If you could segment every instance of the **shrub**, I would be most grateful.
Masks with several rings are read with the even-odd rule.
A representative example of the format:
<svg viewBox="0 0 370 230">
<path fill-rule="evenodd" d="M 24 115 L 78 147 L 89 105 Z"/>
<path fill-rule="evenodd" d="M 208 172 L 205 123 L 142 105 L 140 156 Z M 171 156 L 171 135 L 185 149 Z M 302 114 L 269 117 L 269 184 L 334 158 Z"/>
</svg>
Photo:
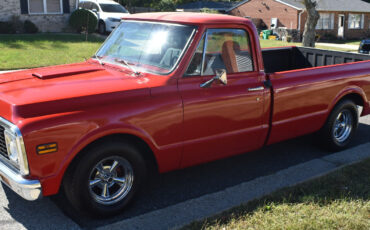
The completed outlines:
<svg viewBox="0 0 370 230">
<path fill-rule="evenodd" d="M 86 30 L 90 33 L 94 32 L 97 26 L 98 20 L 96 15 L 92 12 L 88 10 L 84 9 L 78 9 L 73 12 L 70 17 L 69 21 L 69 25 L 78 32 L 86 31 Z"/>
<path fill-rule="evenodd" d="M 169 12 L 170 11 L 174 11 L 176 10 L 176 6 L 174 2 L 171 0 L 163 0 L 159 1 L 155 6 L 155 10 L 156 9 L 160 11 L 165 11 Z"/>
<path fill-rule="evenodd" d="M 325 33 L 321 35 L 319 35 L 319 40 L 323 40 L 327 41 L 332 40 L 336 40 L 337 38 L 337 36 L 331 33 Z"/>
<path fill-rule="evenodd" d="M 370 37 L 370 30 L 365 30 L 364 32 L 363 30 L 362 37 L 361 38 L 365 39 Z"/>
<path fill-rule="evenodd" d="M 24 28 L 24 23 L 20 20 L 20 16 L 14 15 L 11 18 L 10 23 L 13 24 L 14 30 L 15 28 L 16 33 L 22 33 L 24 29 L 23 26 Z"/>
<path fill-rule="evenodd" d="M 256 27 L 258 31 L 260 31 L 268 29 L 267 25 L 264 22 L 261 18 L 250 18 L 252 22 L 253 22 Z"/>
<path fill-rule="evenodd" d="M 0 22 L 0 34 L 12 34 L 16 32 L 16 30 L 14 26 L 11 22 Z"/>
<path fill-rule="evenodd" d="M 38 29 L 36 25 L 32 22 L 28 20 L 25 20 L 24 22 L 24 26 L 23 28 L 25 33 L 37 33 L 38 31 Z"/>
</svg>

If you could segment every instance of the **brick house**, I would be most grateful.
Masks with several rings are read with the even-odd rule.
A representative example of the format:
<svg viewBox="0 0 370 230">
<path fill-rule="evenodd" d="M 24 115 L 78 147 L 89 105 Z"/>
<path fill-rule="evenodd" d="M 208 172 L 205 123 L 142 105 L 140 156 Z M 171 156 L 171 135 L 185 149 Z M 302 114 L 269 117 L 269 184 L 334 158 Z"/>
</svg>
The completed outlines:
<svg viewBox="0 0 370 230">
<path fill-rule="evenodd" d="M 350 39 L 355 38 L 370 37 L 370 4 L 362 0 L 317 0 L 317 11 L 321 14 L 315 31 L 322 36 L 343 38 Z M 301 2 L 301 0 L 245 0 L 227 10 L 228 14 L 256 19 L 260 19 L 269 27 L 273 24 L 277 24 L 278 27 L 284 27 L 288 29 L 298 30 L 302 35 L 307 16 L 304 5 Z"/>
<path fill-rule="evenodd" d="M 70 14 L 75 8 L 76 10 L 78 0 L 0 0 L 0 21 L 11 21 L 13 16 L 19 16 L 20 20 L 29 20 L 33 22 L 38 27 L 41 32 L 61 32 L 67 27 Z"/>
</svg>

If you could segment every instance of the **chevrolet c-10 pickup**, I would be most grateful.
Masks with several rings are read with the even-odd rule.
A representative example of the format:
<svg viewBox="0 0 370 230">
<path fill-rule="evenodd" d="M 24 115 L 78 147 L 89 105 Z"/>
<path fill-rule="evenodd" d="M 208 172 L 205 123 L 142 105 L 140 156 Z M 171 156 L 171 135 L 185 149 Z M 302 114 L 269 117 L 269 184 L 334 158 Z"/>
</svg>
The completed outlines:
<svg viewBox="0 0 370 230">
<path fill-rule="evenodd" d="M 300 47 L 284 47 L 261 49 L 256 28 L 249 19 L 232 16 L 190 13 L 147 13 L 127 16 L 110 35 L 102 46 L 92 58 L 81 63 L 25 70 L 0 75 L 0 175 L 1 181 L 26 200 L 34 200 L 59 193 L 63 194 L 73 208 L 79 212 L 101 216 L 112 215 L 122 211 L 144 185 L 153 171 L 161 173 L 255 150 L 274 143 L 314 132 L 326 149 L 336 151 L 346 148 L 353 137 L 359 122 L 359 117 L 370 114 L 370 56 L 359 54 Z"/>
</svg>

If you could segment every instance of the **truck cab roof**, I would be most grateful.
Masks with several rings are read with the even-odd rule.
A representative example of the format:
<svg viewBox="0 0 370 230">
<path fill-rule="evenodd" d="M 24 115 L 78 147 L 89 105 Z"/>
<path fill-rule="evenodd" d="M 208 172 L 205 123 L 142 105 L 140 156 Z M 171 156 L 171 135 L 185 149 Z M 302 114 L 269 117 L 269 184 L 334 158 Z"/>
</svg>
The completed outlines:
<svg viewBox="0 0 370 230">
<path fill-rule="evenodd" d="M 245 18 L 226 15 L 218 14 L 197 13 L 187 12 L 162 12 L 158 13 L 142 13 L 130 15 L 122 19 L 134 20 L 157 21 L 174 23 L 187 24 L 238 24 L 251 23 L 250 20 Z"/>
</svg>

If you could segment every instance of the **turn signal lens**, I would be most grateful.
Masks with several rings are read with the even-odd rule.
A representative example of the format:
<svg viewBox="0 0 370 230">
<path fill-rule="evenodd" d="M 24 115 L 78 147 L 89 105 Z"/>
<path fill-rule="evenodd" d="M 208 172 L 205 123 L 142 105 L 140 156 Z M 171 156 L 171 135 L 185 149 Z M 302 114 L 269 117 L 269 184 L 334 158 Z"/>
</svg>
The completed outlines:
<svg viewBox="0 0 370 230">
<path fill-rule="evenodd" d="M 57 152 L 58 148 L 57 143 L 47 143 L 49 144 L 44 144 L 37 146 L 37 154 L 41 155 L 50 153 Z"/>
</svg>

